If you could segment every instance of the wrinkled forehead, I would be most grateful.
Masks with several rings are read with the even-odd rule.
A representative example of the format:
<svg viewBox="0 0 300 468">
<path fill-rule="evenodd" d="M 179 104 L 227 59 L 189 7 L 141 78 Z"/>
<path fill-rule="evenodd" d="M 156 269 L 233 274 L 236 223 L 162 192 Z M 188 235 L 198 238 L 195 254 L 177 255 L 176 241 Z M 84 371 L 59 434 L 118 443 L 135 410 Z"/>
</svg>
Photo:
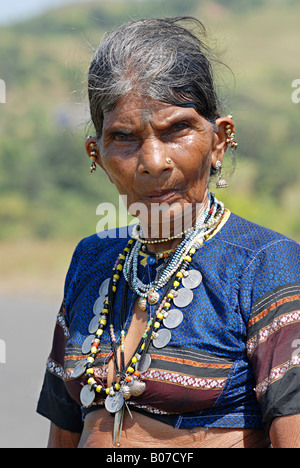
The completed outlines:
<svg viewBox="0 0 300 468">
<path fill-rule="evenodd" d="M 138 120 L 144 124 L 152 123 L 157 118 L 163 117 L 167 114 L 171 112 L 171 108 L 176 107 L 169 104 L 146 97 L 140 94 L 131 93 L 118 100 L 112 108 L 105 109 L 103 113 L 104 119 L 104 126 L 112 124 L 117 121 L 121 123 L 128 123 L 135 120 Z"/>
</svg>

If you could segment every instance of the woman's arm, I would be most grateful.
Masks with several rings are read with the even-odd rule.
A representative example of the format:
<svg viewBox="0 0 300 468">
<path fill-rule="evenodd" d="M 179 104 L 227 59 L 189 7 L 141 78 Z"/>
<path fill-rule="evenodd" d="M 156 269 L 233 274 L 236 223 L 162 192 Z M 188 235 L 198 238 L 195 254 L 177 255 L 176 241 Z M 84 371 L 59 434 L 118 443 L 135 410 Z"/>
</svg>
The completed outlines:
<svg viewBox="0 0 300 468">
<path fill-rule="evenodd" d="M 52 423 L 51 422 L 50 431 L 48 444 L 48 448 L 77 448 L 81 437 L 81 433 L 74 433 L 61 429 Z"/>
<path fill-rule="evenodd" d="M 273 448 L 300 448 L 300 414 L 297 415 L 287 416 L 275 418 L 271 426 L 270 431 L 270 435 L 271 443 Z"/>
</svg>

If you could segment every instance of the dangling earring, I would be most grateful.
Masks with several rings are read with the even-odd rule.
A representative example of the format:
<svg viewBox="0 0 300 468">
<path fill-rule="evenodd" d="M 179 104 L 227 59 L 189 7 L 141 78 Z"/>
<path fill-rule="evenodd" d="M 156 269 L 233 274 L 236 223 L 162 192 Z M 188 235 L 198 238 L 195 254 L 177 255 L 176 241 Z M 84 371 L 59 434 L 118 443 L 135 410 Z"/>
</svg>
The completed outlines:
<svg viewBox="0 0 300 468">
<path fill-rule="evenodd" d="M 91 156 L 89 156 L 92 161 L 90 168 L 90 172 L 92 173 L 95 172 L 97 167 L 95 162 L 97 159 L 97 152 L 95 151 L 96 145 L 95 143 L 90 143 L 89 148 L 90 149 L 89 154 Z"/>
<path fill-rule="evenodd" d="M 222 188 L 227 188 L 228 186 L 228 184 L 224 178 L 223 180 L 222 173 L 222 165 L 221 161 L 218 160 L 216 164 L 216 169 L 219 173 L 219 177 L 217 182 L 216 183 L 216 187 L 217 189 Z"/>
<path fill-rule="evenodd" d="M 231 146 L 230 147 L 236 150 L 238 145 L 238 144 L 235 140 L 235 134 L 232 130 L 232 128 L 230 124 L 229 123 L 226 127 L 226 132 L 227 136 L 226 143 L 227 143 Z M 232 116 L 230 114 L 228 117 L 232 118 Z"/>
</svg>

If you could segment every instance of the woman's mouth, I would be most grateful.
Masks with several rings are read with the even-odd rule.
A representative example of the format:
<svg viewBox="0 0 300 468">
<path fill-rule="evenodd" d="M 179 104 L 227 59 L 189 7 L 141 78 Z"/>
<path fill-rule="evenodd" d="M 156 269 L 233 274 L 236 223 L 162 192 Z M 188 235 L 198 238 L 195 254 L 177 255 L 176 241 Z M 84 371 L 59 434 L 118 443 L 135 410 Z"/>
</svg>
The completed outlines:
<svg viewBox="0 0 300 468">
<path fill-rule="evenodd" d="M 154 203 L 167 203 L 173 199 L 177 194 L 179 192 L 172 190 L 155 190 L 144 195 L 144 199 L 149 202 Z"/>
</svg>

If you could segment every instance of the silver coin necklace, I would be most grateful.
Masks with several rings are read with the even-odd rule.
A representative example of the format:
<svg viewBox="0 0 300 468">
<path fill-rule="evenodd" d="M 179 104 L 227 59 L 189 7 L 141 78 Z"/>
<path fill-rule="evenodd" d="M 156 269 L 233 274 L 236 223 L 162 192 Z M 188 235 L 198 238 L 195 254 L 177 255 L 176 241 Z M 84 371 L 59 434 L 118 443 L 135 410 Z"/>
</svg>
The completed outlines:
<svg viewBox="0 0 300 468">
<path fill-rule="evenodd" d="M 124 328 L 127 303 L 128 284 L 126 280 L 121 311 L 120 364 L 118 361 L 116 340 L 114 330 L 114 304 L 115 294 L 126 257 L 132 248 L 134 240 L 130 239 L 123 252 L 119 255 L 112 272 L 111 278 L 107 278 L 100 287 L 97 306 L 94 310 L 95 317 L 98 317 L 98 325 L 96 330 L 96 321 L 93 317 L 89 327 L 90 334 L 85 340 L 82 346 L 82 352 L 88 356 L 75 367 L 72 377 L 77 378 L 83 375 L 87 378 L 87 384 L 82 388 L 80 396 L 81 402 L 84 407 L 92 406 L 97 394 L 105 396 L 105 408 L 115 415 L 115 419 L 113 435 L 113 445 L 118 440 L 119 446 L 124 416 L 125 406 L 131 415 L 126 401 L 132 396 L 139 396 L 144 392 L 146 384 L 140 378 L 140 374 L 145 372 L 151 365 L 151 357 L 148 351 L 150 344 L 159 349 L 167 346 L 171 339 L 171 329 L 176 328 L 183 321 L 183 315 L 180 309 L 189 305 L 193 298 L 192 289 L 198 287 L 202 279 L 200 272 L 196 270 L 189 270 L 193 255 L 209 236 L 208 231 L 214 230 L 224 212 L 224 205 L 220 213 L 216 212 L 214 227 L 197 238 L 181 262 L 180 268 L 171 277 L 165 289 L 164 299 L 157 305 L 154 313 L 148 322 L 146 329 L 133 355 L 127 364 L 125 364 L 125 332 Z M 109 319 L 110 325 L 110 336 L 117 381 L 112 383 L 110 387 L 106 389 L 95 380 L 94 371 L 94 361 L 100 350 L 100 340 Z M 99 302 L 104 308 L 100 311 Z M 160 328 L 162 324 L 166 328 Z"/>
<path fill-rule="evenodd" d="M 108 289 L 108 295 L 104 302 L 102 313 L 99 318 L 99 324 L 95 334 L 88 335 L 82 346 L 82 352 L 89 355 L 86 359 L 80 362 L 74 369 L 72 377 L 77 378 L 82 375 L 88 378 L 87 383 L 82 389 L 80 396 L 81 402 L 84 407 L 92 406 L 97 393 L 105 396 L 105 408 L 114 415 L 113 444 L 120 443 L 125 407 L 130 412 L 126 401 L 132 396 L 139 396 L 145 391 L 145 382 L 140 380 L 140 374 L 146 372 L 151 363 L 151 357 L 148 350 L 151 343 L 158 349 L 165 347 L 171 341 L 171 334 L 170 330 L 179 325 L 183 319 L 183 315 L 180 310 L 170 307 L 183 278 L 187 276 L 187 272 L 193 255 L 203 242 L 201 237 L 195 247 L 191 248 L 189 254 L 184 260 L 180 270 L 174 274 L 167 285 L 164 298 L 158 306 L 150 319 L 139 343 L 129 362 L 125 364 L 125 333 L 124 328 L 127 303 L 128 283 L 125 281 L 120 320 L 121 327 L 120 340 L 120 364 L 117 355 L 117 345 L 114 330 L 114 301 L 117 283 L 120 275 L 124 254 L 120 254 L 113 270 L 113 274 Z M 105 389 L 95 381 L 93 366 L 96 356 L 99 351 L 100 338 L 108 320 L 109 324 L 111 343 L 117 381 L 112 383 L 110 387 Z M 94 317 L 89 327 L 89 331 L 94 331 L 95 323 Z M 160 328 L 162 324 L 168 328 Z M 126 249 L 130 250 L 130 244 Z"/>
</svg>

